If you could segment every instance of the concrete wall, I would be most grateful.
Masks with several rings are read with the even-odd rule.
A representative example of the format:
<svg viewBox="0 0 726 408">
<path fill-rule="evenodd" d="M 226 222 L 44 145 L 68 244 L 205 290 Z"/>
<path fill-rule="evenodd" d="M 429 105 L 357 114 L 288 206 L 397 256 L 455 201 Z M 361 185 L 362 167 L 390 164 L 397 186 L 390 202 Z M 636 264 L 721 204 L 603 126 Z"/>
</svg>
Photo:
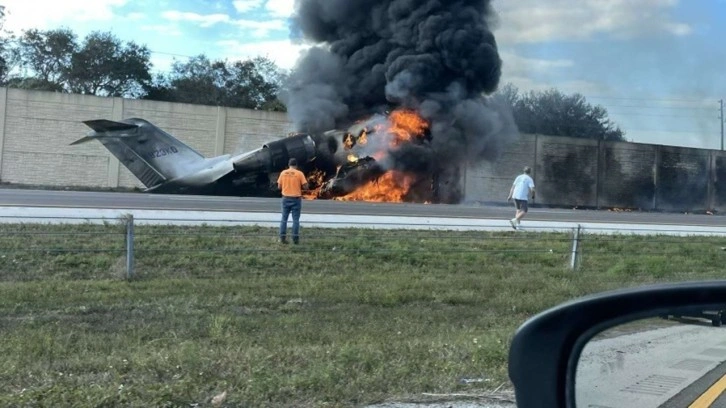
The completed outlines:
<svg viewBox="0 0 726 408">
<path fill-rule="evenodd" d="M 537 153 L 534 159 L 536 171 L 535 178 L 539 185 L 538 194 L 541 202 L 559 206 L 589 206 L 596 202 L 597 198 L 598 157 L 598 145 L 589 140 L 567 138 L 563 137 L 537 137 Z"/>
<path fill-rule="evenodd" d="M 144 186 L 99 143 L 87 143 L 70 147 L 72 142 L 84 136 L 90 129 L 82 121 L 94 119 L 119 120 L 134 117 L 146 119 L 208 157 L 260 148 L 265 142 L 277 139 L 292 131 L 292 126 L 284 113 L 152 101 L 102 97 L 0 88 L 0 180 L 8 183 L 56 186 L 74 186 L 115 188 Z"/>
<path fill-rule="evenodd" d="M 59 94 L 44 92 L 30 92 L 13 89 L 0 88 L 0 115 L 3 119 L 3 125 L 0 129 L 0 148 L 3 152 L 0 156 L 0 180 L 8 182 L 34 184 L 59 185 L 108 185 L 109 154 L 100 152 L 99 146 L 85 146 L 78 148 L 68 145 L 73 141 L 83 136 L 85 125 L 80 121 L 98 117 L 113 118 L 115 99 L 94 98 L 90 99 L 81 95 Z"/>
<path fill-rule="evenodd" d="M 537 202 L 543 205 L 602 208 L 634 208 L 670 211 L 726 210 L 726 152 L 710 150 L 621 142 L 602 142 L 593 140 L 535 135 L 522 135 L 519 140 L 510 144 L 503 155 L 493 162 L 469 165 L 466 183 L 466 200 L 472 202 L 496 202 L 505 199 L 514 179 L 525 165 L 532 166 L 537 193 Z"/>
<path fill-rule="evenodd" d="M 632 143 L 608 143 L 601 144 L 598 151 L 599 155 L 598 160 L 598 194 L 596 206 L 615 208 L 635 207 L 640 208 L 653 208 L 654 204 L 655 184 L 655 175 L 654 170 L 659 148 L 658 146 Z"/>
<path fill-rule="evenodd" d="M 470 164 L 466 169 L 464 187 L 465 185 L 464 201 L 497 202 L 506 201 L 507 196 L 513 180 L 520 173 L 525 165 L 533 166 L 536 155 L 536 147 L 537 137 L 522 137 L 517 140 L 507 144 L 502 150 L 499 158 L 495 161 L 485 161 L 475 164 Z M 537 169 L 533 168 L 535 179 L 537 174 Z"/>
<path fill-rule="evenodd" d="M 207 156 L 236 153 L 261 147 L 265 142 L 283 137 L 294 130 L 284 113 L 184 104 L 0 88 L 0 180 L 8 183 L 57 186 L 100 187 L 143 187 L 99 142 L 73 146 L 69 144 L 82 137 L 90 130 L 81 121 L 93 119 L 119 120 L 134 117 L 146 119 Z M 525 165 L 531 166 L 538 192 L 537 203 L 556 206 L 611 207 L 674 210 L 726 209 L 726 154 L 720 151 L 617 142 L 608 142 L 536 135 L 524 135 L 506 144 L 498 158 L 490 162 L 469 163 L 461 173 L 465 202 L 505 202 L 512 181 Z"/>
</svg>

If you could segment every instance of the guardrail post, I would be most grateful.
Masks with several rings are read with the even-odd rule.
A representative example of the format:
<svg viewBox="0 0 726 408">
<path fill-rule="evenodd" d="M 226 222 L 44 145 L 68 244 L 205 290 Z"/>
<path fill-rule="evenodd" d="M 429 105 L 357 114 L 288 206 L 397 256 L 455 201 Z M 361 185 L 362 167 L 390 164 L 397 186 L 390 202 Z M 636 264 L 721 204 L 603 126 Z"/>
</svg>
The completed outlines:
<svg viewBox="0 0 726 408">
<path fill-rule="evenodd" d="M 574 229 L 572 250 L 570 268 L 572 270 L 576 270 L 578 266 L 579 262 L 578 256 L 581 227 L 579 223 L 577 227 L 578 228 Z"/>
<path fill-rule="evenodd" d="M 126 218 L 126 259 L 127 279 L 131 279 L 134 274 L 134 221 L 133 214 L 128 214 Z"/>
</svg>

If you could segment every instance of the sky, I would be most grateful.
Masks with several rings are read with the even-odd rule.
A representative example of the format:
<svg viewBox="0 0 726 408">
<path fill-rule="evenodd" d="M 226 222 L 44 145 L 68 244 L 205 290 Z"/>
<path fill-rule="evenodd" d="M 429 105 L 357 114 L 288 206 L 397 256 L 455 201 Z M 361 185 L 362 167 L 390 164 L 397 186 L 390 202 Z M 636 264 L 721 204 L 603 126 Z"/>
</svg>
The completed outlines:
<svg viewBox="0 0 726 408">
<path fill-rule="evenodd" d="M 726 99 L 726 0 L 491 0 L 497 17 L 492 23 L 503 65 L 501 84 L 511 83 L 523 91 L 555 88 L 569 94 L 581 93 L 590 103 L 605 106 L 611 119 L 625 131 L 626 139 L 635 142 L 715 149 L 721 149 L 722 138 L 719 100 Z M 210 58 L 233 61 L 262 55 L 272 59 L 282 68 L 292 69 L 299 54 L 307 45 L 290 41 L 288 18 L 294 11 L 294 0 L 67 0 L 59 3 L 36 0 L 0 0 L 6 8 L 5 28 L 17 34 L 29 28 L 44 30 L 68 27 L 82 39 L 92 31 L 111 32 L 123 41 L 132 41 L 150 48 L 154 70 L 166 73 L 174 60 L 184 61 L 190 57 L 203 54 Z"/>
</svg>

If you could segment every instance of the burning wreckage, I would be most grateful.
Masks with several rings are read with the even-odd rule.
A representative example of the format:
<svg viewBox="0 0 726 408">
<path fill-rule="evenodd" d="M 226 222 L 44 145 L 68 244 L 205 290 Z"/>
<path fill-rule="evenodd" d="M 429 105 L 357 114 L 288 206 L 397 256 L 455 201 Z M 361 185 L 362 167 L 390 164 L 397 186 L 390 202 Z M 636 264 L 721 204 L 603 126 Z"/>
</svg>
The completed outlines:
<svg viewBox="0 0 726 408">
<path fill-rule="evenodd" d="M 319 135 L 295 134 L 266 144 L 260 148 L 246 153 L 206 158 L 198 152 L 146 120 L 134 118 L 120 121 L 94 120 L 83 122 L 93 130 L 85 137 L 71 144 L 98 140 L 133 174 L 144 184 L 146 192 L 161 193 L 204 194 L 246 196 L 279 196 L 276 184 L 277 175 L 286 167 L 289 158 L 296 158 L 307 175 L 311 189 L 305 196 L 309 199 L 328 199 L 368 201 L 408 201 L 429 202 L 434 200 L 433 173 L 409 172 L 396 167 L 395 153 L 407 145 L 425 146 L 430 140 L 427 123 L 414 112 L 400 110 L 387 115 L 375 115 L 369 119 L 353 125 L 346 131 L 332 130 Z"/>
<path fill-rule="evenodd" d="M 497 18 L 490 0 L 431 2 L 400 0 L 296 0 L 294 13 L 291 17 L 291 34 L 312 46 L 299 56 L 279 96 L 294 127 L 306 132 L 268 143 L 260 149 L 243 154 L 206 158 L 155 126 L 141 119 L 129 119 L 119 122 L 101 120 L 85 122 L 95 131 L 80 141 L 99 140 L 152 192 L 261 196 L 277 195 L 275 179 L 290 157 L 295 157 L 308 177 L 311 188 L 307 198 L 316 199 L 459 203 L 465 193 L 460 172 L 463 165 L 496 157 L 500 144 L 518 132 L 509 108 L 492 96 L 500 82 L 502 63 L 490 24 Z M 372 113 L 390 111 L 384 115 Z"/>
<path fill-rule="evenodd" d="M 386 115 L 375 115 L 350 127 L 347 131 L 329 131 L 322 135 L 328 150 L 314 160 L 308 180 L 312 190 L 308 198 L 334 199 L 345 201 L 429 202 L 435 199 L 434 172 L 430 169 L 421 170 L 421 165 L 414 171 L 400 164 L 397 155 L 405 149 L 414 146 L 425 149 L 431 138 L 427 122 L 412 111 L 399 110 Z"/>
</svg>

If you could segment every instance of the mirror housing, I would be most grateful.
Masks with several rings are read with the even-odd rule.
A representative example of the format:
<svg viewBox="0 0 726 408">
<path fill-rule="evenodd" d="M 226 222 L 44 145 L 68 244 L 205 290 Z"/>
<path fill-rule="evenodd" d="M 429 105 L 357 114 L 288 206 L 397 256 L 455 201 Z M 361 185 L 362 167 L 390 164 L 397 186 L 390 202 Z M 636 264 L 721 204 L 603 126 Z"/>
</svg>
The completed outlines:
<svg viewBox="0 0 726 408">
<path fill-rule="evenodd" d="M 574 379 L 578 361 L 585 344 L 595 335 L 612 326 L 643 318 L 665 315 L 676 309 L 689 308 L 706 310 L 723 306 L 726 301 L 726 280 L 713 281 L 673 283 L 646 286 L 599 293 L 561 304 L 532 317 L 519 327 L 514 336 L 509 353 L 509 376 L 514 385 L 518 408 L 547 407 L 575 407 Z"/>
</svg>

